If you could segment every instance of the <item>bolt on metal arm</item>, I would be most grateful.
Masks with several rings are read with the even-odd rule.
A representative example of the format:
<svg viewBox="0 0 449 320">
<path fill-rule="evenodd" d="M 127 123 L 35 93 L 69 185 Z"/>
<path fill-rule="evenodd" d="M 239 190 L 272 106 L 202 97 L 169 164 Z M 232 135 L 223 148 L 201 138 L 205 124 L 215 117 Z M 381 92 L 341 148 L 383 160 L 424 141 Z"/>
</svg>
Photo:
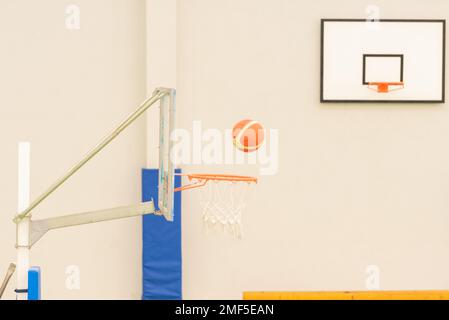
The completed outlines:
<svg viewBox="0 0 449 320">
<path fill-rule="evenodd" d="M 170 92 L 169 89 L 159 88 L 154 91 L 152 96 L 146 100 L 131 114 L 112 132 L 106 137 L 94 148 L 80 161 L 69 170 L 64 176 L 59 179 L 37 198 L 23 211 L 15 216 L 13 222 L 18 223 L 30 215 L 31 211 L 55 191 L 66 181 L 90 160 L 102 150 L 124 130 L 144 113 L 151 106 Z"/>
</svg>

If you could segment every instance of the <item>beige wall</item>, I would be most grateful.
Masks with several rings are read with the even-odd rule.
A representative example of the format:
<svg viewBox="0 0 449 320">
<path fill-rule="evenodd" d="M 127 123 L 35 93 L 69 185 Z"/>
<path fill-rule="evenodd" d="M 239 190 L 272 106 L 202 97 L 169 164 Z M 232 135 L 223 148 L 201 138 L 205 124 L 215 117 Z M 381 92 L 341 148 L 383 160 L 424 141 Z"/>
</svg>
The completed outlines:
<svg viewBox="0 0 449 320">
<path fill-rule="evenodd" d="M 446 105 L 319 104 L 320 18 L 364 18 L 366 5 L 379 5 L 382 18 L 448 18 L 449 12 L 447 1 L 376 1 L 344 0 L 340 1 L 256 0 L 180 0 L 178 4 L 178 126 L 190 129 L 193 120 L 202 120 L 205 128 L 229 128 L 237 120 L 248 117 L 260 120 L 268 128 L 280 129 L 279 173 L 273 176 L 262 176 L 245 218 L 244 239 L 236 242 L 223 235 L 202 235 L 197 193 L 184 193 L 183 222 L 184 298 L 240 298 L 243 290 L 364 290 L 367 277 L 366 269 L 370 264 L 380 267 L 380 289 L 449 289 L 449 149 L 446 144 L 449 133 L 449 110 Z M 257 173 L 256 167 L 192 166 L 184 168 L 193 171 L 231 171 Z"/>
<path fill-rule="evenodd" d="M 151 95 L 154 89 L 158 87 L 176 88 L 177 70 L 177 0 L 146 0 L 146 47 L 147 51 L 146 58 L 147 81 L 146 82 L 148 95 Z M 154 168 L 158 167 L 159 155 L 159 108 L 150 108 L 147 112 L 147 130 L 146 139 L 147 161 L 146 166 Z"/>
<path fill-rule="evenodd" d="M 444 147 L 449 131 L 449 112 L 445 105 L 323 105 L 319 103 L 319 20 L 324 17 L 364 18 L 366 5 L 379 4 L 382 18 L 446 18 L 449 13 L 446 1 L 372 1 L 216 0 L 177 0 L 177 20 L 173 22 L 173 3 L 162 5 L 155 0 L 148 0 L 171 21 L 166 32 L 177 39 L 163 40 L 167 50 L 178 50 L 175 58 L 153 50 L 159 43 L 154 36 L 160 22 L 167 28 L 167 19 L 145 21 L 145 2 L 134 0 L 77 0 L 81 10 L 81 30 L 69 32 L 64 25 L 66 1 L 9 1 L 0 3 L 0 116 L 2 120 L 0 139 L 1 152 L 0 181 L 0 269 L 15 259 L 13 217 L 17 200 L 17 141 L 31 140 L 32 156 L 32 198 L 40 193 L 140 102 L 152 86 L 178 84 L 178 126 L 190 130 L 193 120 L 202 120 L 203 127 L 226 129 L 239 119 L 251 117 L 280 132 L 279 172 L 275 176 L 262 176 L 246 215 L 243 240 L 237 241 L 224 234 L 202 234 L 197 192 L 183 194 L 184 298 L 239 298 L 244 290 L 365 290 L 367 265 L 380 267 L 381 289 L 449 289 L 449 199 L 449 148 Z M 141 245 L 140 218 L 51 232 L 32 250 L 32 264 L 43 266 L 44 298 L 140 298 L 141 264 L 140 257 Z M 134 203 L 140 199 L 140 168 L 145 164 L 145 124 L 141 122 L 136 124 L 35 212 L 35 218 Z M 257 174 L 258 166 L 186 166 L 184 170 Z M 81 290 L 66 290 L 65 268 L 75 264 L 81 269 Z M 147 69 L 145 65 L 145 31 L 148 42 Z M 174 59 L 177 64 L 177 76 L 172 75 Z M 167 65 L 169 75 L 162 75 L 163 64 Z M 13 298 L 11 284 L 6 298 Z M 171 32 L 174 23 L 178 33 Z"/>
<path fill-rule="evenodd" d="M 11 220 L 16 211 L 17 201 L 17 142 L 25 140 L 31 142 L 31 194 L 33 199 L 64 172 L 127 115 L 145 98 L 145 2 L 140 0 L 83 0 L 71 1 L 49 0 L 39 1 L 8 0 L 0 2 L 0 117 L 1 121 L 0 132 L 1 159 L 0 164 L 0 271 L 2 275 L 9 263 L 15 260 L 15 229 Z M 32 249 L 31 264 L 43 267 L 43 297 L 48 299 L 107 298 L 139 299 L 141 295 L 141 230 L 139 217 L 130 219 L 50 232 Z M 142 120 L 134 125 L 33 213 L 35 218 L 46 217 L 136 203 L 140 200 L 140 170 L 145 164 L 144 132 L 146 123 Z M 66 6 L 73 3 L 79 6 L 81 15 L 81 30 L 67 30 L 65 24 Z M 81 273 L 81 290 L 66 290 L 66 268 L 69 264 L 79 266 Z M 14 280 L 7 290 L 7 298 L 13 298 Z"/>
</svg>

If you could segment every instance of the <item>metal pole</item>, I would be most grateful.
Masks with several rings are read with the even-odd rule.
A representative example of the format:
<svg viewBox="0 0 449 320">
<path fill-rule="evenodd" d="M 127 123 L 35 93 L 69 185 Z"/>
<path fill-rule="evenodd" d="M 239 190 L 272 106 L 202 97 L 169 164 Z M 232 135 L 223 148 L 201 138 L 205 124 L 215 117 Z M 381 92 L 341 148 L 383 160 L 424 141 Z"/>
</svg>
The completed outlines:
<svg viewBox="0 0 449 320">
<path fill-rule="evenodd" d="M 18 223 L 29 215 L 31 211 L 56 190 L 66 181 L 90 160 L 104 148 L 113 140 L 125 129 L 131 124 L 151 106 L 170 92 L 166 89 L 156 89 L 152 96 L 143 102 L 138 108 L 138 109 L 131 114 L 111 133 L 105 138 L 94 148 L 80 161 L 69 170 L 64 176 L 59 179 L 37 198 L 23 211 L 14 217 L 13 222 Z"/>
</svg>

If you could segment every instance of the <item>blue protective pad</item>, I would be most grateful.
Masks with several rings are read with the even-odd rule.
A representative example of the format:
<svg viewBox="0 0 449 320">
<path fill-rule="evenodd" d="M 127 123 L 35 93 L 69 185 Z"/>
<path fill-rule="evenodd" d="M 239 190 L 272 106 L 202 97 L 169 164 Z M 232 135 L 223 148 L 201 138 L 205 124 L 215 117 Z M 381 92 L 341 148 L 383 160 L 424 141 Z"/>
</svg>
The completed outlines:
<svg viewBox="0 0 449 320">
<path fill-rule="evenodd" d="M 28 300 L 41 300 L 41 271 L 40 267 L 31 267 L 28 272 Z"/>
<path fill-rule="evenodd" d="M 147 215 L 143 217 L 143 291 L 142 299 L 147 300 L 178 300 L 182 299 L 182 265 L 181 242 L 181 192 L 176 192 L 174 199 L 174 222 L 167 221 L 163 216 Z M 142 169 L 142 195 L 143 201 L 148 201 L 153 200 L 157 208 L 158 200 L 158 169 Z M 175 176 L 175 187 L 181 186 L 181 176 Z M 180 174 L 180 169 L 175 171 Z"/>
</svg>

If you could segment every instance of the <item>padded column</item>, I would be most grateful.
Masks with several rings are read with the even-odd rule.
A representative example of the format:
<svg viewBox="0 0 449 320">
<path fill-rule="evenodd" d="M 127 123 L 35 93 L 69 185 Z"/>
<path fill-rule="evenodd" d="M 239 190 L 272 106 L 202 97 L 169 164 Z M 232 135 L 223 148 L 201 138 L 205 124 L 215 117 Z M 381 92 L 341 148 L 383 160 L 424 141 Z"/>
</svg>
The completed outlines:
<svg viewBox="0 0 449 320">
<path fill-rule="evenodd" d="M 167 222 L 163 216 L 147 215 L 143 216 L 143 284 L 143 292 L 142 299 L 147 300 L 178 300 L 182 299 L 182 265 L 181 242 L 181 192 L 176 192 L 174 199 L 174 222 Z M 153 200 L 157 208 L 158 200 L 158 169 L 142 169 L 142 201 L 148 201 Z M 175 188 L 181 185 L 181 176 L 175 176 Z M 175 171 L 180 174 L 180 169 Z"/>
<path fill-rule="evenodd" d="M 28 300 L 41 300 L 41 271 L 40 267 L 31 267 L 28 272 Z"/>
</svg>

